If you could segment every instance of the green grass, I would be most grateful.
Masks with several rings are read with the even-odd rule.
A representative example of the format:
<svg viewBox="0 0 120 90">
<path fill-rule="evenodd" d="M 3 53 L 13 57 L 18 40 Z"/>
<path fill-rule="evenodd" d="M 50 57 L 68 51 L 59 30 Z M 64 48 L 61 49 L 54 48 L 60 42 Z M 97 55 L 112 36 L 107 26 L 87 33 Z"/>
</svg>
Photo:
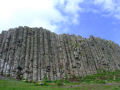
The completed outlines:
<svg viewBox="0 0 120 90">
<path fill-rule="evenodd" d="M 40 86 L 37 84 L 40 82 L 32 83 L 21 81 L 11 79 L 7 80 L 0 80 L 0 90 L 120 90 L 120 71 L 116 70 L 118 71 L 110 72 L 106 71 L 102 70 L 104 71 L 100 71 L 96 74 L 92 75 L 88 75 L 84 77 L 79 77 L 73 76 L 72 79 L 61 80 L 51 81 L 47 81 L 47 79 L 46 77 L 43 81 L 45 84 L 41 86 Z"/>
<path fill-rule="evenodd" d="M 100 71 L 96 74 L 86 76 L 80 79 L 81 82 L 89 82 L 100 83 L 104 83 L 102 84 L 109 82 L 120 82 L 120 71 L 118 70 L 117 70 L 113 72 L 103 70 L 101 71 Z"/>
<path fill-rule="evenodd" d="M 36 86 L 32 83 L 28 83 L 20 81 L 11 81 L 1 80 L 0 83 L 0 90 L 120 90 L 120 85 L 115 84 L 117 85 L 112 84 L 114 85 L 97 84 L 86 84 L 74 83 L 76 82 L 72 83 L 68 83 L 64 86 L 61 86 L 61 87 L 49 85 L 50 86 Z M 74 85 L 80 85 L 77 87 L 75 86 L 74 88 Z M 73 85 L 72 87 L 70 86 Z"/>
<path fill-rule="evenodd" d="M 112 72 L 103 70 L 99 71 L 98 72 L 98 73 L 92 75 L 88 75 L 83 77 L 72 76 L 70 79 L 70 81 L 77 81 L 81 83 L 97 83 L 100 84 L 98 83 L 103 84 L 110 82 L 115 82 L 120 83 L 120 71 L 118 70 Z"/>
</svg>

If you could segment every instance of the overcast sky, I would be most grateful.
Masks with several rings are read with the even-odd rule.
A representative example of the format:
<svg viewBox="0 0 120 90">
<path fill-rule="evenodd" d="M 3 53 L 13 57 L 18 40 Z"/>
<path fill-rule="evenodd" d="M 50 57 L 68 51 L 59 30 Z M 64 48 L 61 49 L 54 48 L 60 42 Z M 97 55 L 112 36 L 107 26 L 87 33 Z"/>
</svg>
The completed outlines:
<svg viewBox="0 0 120 90">
<path fill-rule="evenodd" d="M 75 34 L 80 35 L 84 37 L 89 37 L 90 35 L 94 35 L 94 36 L 103 38 L 108 40 L 112 40 L 117 43 L 120 44 L 120 0 L 0 0 L 0 32 L 3 30 L 7 30 L 10 28 L 12 28 L 20 26 L 41 27 L 45 28 L 57 33 L 64 33 Z"/>
</svg>

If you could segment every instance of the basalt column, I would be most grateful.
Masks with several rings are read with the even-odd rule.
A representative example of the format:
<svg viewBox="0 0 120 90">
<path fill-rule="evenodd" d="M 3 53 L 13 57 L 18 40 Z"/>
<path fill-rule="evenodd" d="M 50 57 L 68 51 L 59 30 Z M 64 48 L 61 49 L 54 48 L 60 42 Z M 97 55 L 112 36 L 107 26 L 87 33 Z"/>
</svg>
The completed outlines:
<svg viewBox="0 0 120 90">
<path fill-rule="evenodd" d="M 64 34 L 59 35 L 42 28 L 32 28 L 28 27 L 24 26 L 26 27 L 11 28 L 11 29 L 7 31 L 3 31 L 0 35 L 0 74 L 3 75 L 12 77 L 17 78 L 18 76 L 18 72 L 20 72 L 23 78 L 29 81 L 37 81 L 42 80 L 45 78 L 49 79 L 47 80 L 65 79 L 66 77 L 70 78 L 74 76 L 85 76 L 85 75 L 97 73 L 98 70 L 101 69 L 113 71 L 116 70 L 120 70 L 120 46 L 111 41 L 98 38 L 99 37 L 90 36 L 90 38 L 83 38 L 80 36 Z"/>
</svg>

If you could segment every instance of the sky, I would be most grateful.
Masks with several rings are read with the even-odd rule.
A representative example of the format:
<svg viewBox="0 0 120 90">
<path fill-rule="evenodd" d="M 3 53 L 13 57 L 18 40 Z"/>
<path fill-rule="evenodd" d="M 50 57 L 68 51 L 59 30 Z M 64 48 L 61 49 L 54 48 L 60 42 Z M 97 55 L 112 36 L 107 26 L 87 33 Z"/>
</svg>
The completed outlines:
<svg viewBox="0 0 120 90">
<path fill-rule="evenodd" d="M 38 27 L 42 27 L 47 29 L 53 32 L 60 34 L 64 33 L 71 34 L 81 35 L 83 37 L 87 37 L 87 38 L 91 35 L 95 36 L 96 37 L 100 37 L 104 39 L 111 40 L 120 45 L 120 0 L 0 0 L 0 32 L 2 32 L 2 30 L 7 30 L 10 28 L 14 28 L 20 26 Z"/>
</svg>

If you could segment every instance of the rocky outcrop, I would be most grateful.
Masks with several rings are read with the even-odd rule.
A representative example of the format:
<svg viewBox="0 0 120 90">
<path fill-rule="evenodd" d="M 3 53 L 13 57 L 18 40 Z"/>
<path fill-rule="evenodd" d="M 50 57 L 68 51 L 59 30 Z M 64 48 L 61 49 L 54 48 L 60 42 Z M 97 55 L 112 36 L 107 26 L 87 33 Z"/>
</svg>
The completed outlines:
<svg viewBox="0 0 120 90">
<path fill-rule="evenodd" d="M 0 35 L 0 74 L 9 76 L 13 77 L 17 77 L 18 72 L 23 74 L 23 76 L 26 80 L 31 81 L 36 81 L 43 80 L 45 76 L 49 80 L 64 79 L 67 75 L 67 77 L 78 76 L 82 76 L 95 73 L 100 69 L 111 70 L 115 70 L 120 69 L 120 49 L 119 45 L 116 44 L 111 41 L 105 40 L 91 36 L 87 39 L 80 36 L 70 35 L 65 34 L 59 35 L 49 31 L 42 28 L 19 27 L 19 28 L 10 29 L 9 31 L 3 31 Z M 18 70 L 21 69 L 20 71 Z"/>
</svg>

